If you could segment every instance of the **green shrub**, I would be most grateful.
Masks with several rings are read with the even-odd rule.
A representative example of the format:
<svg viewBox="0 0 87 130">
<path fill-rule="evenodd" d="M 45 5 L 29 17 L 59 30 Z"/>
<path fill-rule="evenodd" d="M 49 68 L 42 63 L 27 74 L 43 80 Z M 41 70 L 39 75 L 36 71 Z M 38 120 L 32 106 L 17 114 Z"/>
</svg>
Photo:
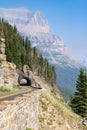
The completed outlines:
<svg viewBox="0 0 87 130">
<path fill-rule="evenodd" d="M 14 88 L 14 90 L 20 90 L 21 89 L 19 85 L 15 85 Z"/>
<path fill-rule="evenodd" d="M 43 109 L 43 111 L 47 111 L 48 108 L 46 103 L 41 100 L 39 101 L 41 101 L 41 105 Z"/>
<path fill-rule="evenodd" d="M 2 64 L 2 59 L 0 59 L 0 67 Z"/>
<path fill-rule="evenodd" d="M 31 128 L 30 128 L 26 128 L 26 130 L 35 130 Z"/>
<path fill-rule="evenodd" d="M 6 92 L 10 92 L 11 90 L 8 88 L 0 88 L 0 93 Z"/>
</svg>

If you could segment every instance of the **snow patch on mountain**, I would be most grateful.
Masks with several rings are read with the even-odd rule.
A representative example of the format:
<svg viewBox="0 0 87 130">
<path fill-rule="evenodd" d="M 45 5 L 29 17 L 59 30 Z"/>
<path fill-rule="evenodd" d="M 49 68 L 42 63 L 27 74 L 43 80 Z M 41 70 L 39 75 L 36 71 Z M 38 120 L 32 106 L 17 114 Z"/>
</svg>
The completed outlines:
<svg viewBox="0 0 87 130">
<path fill-rule="evenodd" d="M 66 46 L 65 46 L 63 42 L 59 37 L 54 35 L 55 34 L 49 33 L 38 33 L 34 35 L 32 36 L 33 35 L 29 35 L 29 39 L 31 40 L 32 46 L 35 46 L 40 49 L 43 55 L 43 56 L 47 58 L 51 64 L 56 65 L 58 64 L 59 65 L 63 67 L 65 66 L 76 67 L 78 68 L 80 65 L 71 54 L 68 50 Z"/>
</svg>

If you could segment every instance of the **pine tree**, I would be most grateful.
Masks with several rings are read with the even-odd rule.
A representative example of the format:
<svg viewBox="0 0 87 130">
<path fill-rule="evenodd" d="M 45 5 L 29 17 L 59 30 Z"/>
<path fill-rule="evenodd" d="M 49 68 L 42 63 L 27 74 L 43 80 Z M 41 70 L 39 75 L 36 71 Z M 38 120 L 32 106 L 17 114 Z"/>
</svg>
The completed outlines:
<svg viewBox="0 0 87 130">
<path fill-rule="evenodd" d="M 70 105 L 74 111 L 76 113 L 83 117 L 87 116 L 87 75 L 81 67 L 80 72 L 80 73 L 77 80 L 76 85 L 76 90 L 75 94 L 71 97 L 71 104 Z"/>
</svg>

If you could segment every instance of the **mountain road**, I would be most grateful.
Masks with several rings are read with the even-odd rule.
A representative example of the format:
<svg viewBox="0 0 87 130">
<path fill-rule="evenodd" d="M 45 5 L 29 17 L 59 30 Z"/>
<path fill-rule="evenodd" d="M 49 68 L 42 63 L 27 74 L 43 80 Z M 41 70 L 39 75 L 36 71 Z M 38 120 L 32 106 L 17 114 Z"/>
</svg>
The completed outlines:
<svg viewBox="0 0 87 130">
<path fill-rule="evenodd" d="M 25 89 L 18 90 L 20 91 L 10 92 L 5 92 L 1 94 L 0 95 L 0 102 L 6 100 L 14 100 L 15 97 L 22 97 L 24 95 L 22 94 L 30 93 L 31 93 L 31 92 L 36 90 L 36 88 L 30 88 L 32 87 Z"/>
</svg>

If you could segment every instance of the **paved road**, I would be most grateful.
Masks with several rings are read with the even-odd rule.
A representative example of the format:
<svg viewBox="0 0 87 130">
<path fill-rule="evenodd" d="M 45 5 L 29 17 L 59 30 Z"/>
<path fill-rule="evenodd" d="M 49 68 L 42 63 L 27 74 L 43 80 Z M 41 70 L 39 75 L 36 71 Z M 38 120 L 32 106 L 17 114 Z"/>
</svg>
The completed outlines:
<svg viewBox="0 0 87 130">
<path fill-rule="evenodd" d="M 32 88 L 28 88 L 30 89 L 22 89 L 18 91 L 14 92 L 8 92 L 1 94 L 0 95 L 0 101 L 8 100 L 12 100 L 16 97 L 20 97 L 24 95 L 23 94 L 32 92 L 33 91 L 35 90 Z"/>
</svg>

